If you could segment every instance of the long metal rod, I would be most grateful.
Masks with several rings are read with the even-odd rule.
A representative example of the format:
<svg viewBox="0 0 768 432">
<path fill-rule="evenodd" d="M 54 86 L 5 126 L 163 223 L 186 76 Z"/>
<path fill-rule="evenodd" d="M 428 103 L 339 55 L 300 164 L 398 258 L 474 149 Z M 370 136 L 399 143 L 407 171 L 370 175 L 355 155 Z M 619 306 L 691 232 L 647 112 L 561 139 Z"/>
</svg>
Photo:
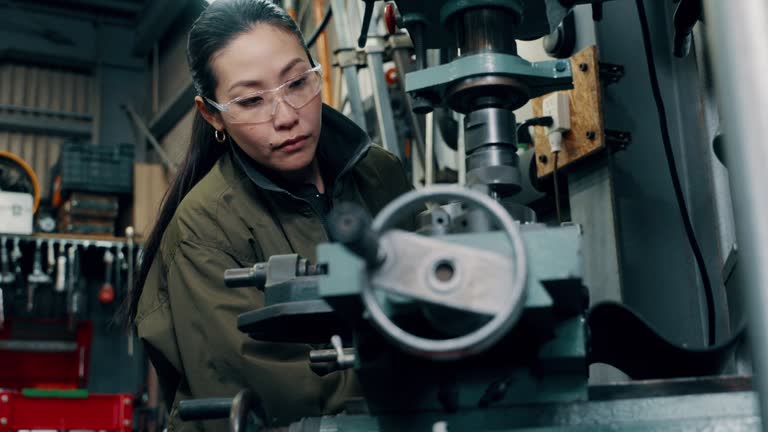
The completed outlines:
<svg viewBox="0 0 768 432">
<path fill-rule="evenodd" d="M 466 185 L 466 152 L 465 131 L 464 127 L 459 127 L 458 131 L 456 157 L 456 162 L 458 174 L 458 185 Z M 459 125 L 464 125 L 464 115 L 460 115 Z"/>
<path fill-rule="evenodd" d="M 425 154 L 425 169 L 424 173 L 425 177 L 424 184 L 426 186 L 430 186 L 433 184 L 435 171 L 434 132 L 434 128 L 433 113 L 428 113 L 426 116 L 426 127 L 425 134 L 426 132 L 425 143 L 426 147 Z"/>
<path fill-rule="evenodd" d="M 748 315 L 754 374 L 754 386 L 759 395 L 763 431 L 768 431 L 768 265 L 768 225 L 765 220 L 768 215 L 768 194 L 765 186 L 768 182 L 765 168 L 768 164 L 768 148 L 765 144 L 765 138 L 768 134 L 768 81 L 765 76 L 768 69 L 768 3 L 763 0 L 744 0 L 733 2 L 718 0 L 706 0 L 704 4 L 708 38 L 714 57 L 712 64 L 715 70 L 724 129 L 727 142 L 726 151 L 736 218 L 736 229 L 739 248 L 739 266 L 745 282 L 742 287 Z"/>
<path fill-rule="evenodd" d="M 362 129 L 367 130 L 366 125 L 362 101 L 360 93 L 359 82 L 357 71 L 357 65 L 351 64 L 343 67 L 344 75 L 347 86 L 347 94 L 352 113 L 352 118 Z M 356 45 L 351 36 L 351 29 L 347 15 L 347 11 L 345 7 L 344 0 L 330 0 L 336 22 L 337 35 L 338 39 L 338 50 L 356 50 Z"/>
<path fill-rule="evenodd" d="M 413 111 L 411 96 L 404 91 L 405 85 L 405 76 L 410 70 L 409 66 L 410 58 L 410 48 L 398 46 L 393 46 L 391 51 L 393 60 L 395 64 L 401 85 L 400 86 L 408 115 L 413 131 L 415 142 L 414 148 L 419 157 L 424 158 L 425 150 L 425 143 L 422 123 Z"/>
<path fill-rule="evenodd" d="M 166 166 L 170 171 L 174 172 L 178 169 L 178 165 L 169 158 L 167 154 L 157 140 L 152 134 L 148 127 L 144 122 L 129 105 L 123 105 L 124 108 L 134 123 L 150 142 Z"/>
<path fill-rule="evenodd" d="M 402 155 L 394 122 L 394 117 L 388 88 L 384 74 L 383 67 L 383 47 L 376 37 L 369 35 L 368 40 L 377 42 L 379 45 L 369 49 L 367 54 L 368 64 L 368 68 L 371 78 L 374 98 L 379 129 L 379 133 L 384 148 L 392 153 L 403 161 Z"/>
</svg>

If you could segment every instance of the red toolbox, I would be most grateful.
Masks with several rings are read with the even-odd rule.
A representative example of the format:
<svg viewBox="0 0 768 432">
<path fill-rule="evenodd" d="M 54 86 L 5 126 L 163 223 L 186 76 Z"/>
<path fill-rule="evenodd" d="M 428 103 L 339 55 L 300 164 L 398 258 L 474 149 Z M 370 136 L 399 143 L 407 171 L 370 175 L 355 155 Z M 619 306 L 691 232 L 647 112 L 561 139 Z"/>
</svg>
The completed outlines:
<svg viewBox="0 0 768 432">
<path fill-rule="evenodd" d="M 13 319 L 6 322 L 0 333 L 0 432 L 37 429 L 60 430 L 87 430 L 128 432 L 132 430 L 133 396 L 129 394 L 90 394 L 86 389 L 93 328 L 90 321 L 79 322 L 73 330 L 68 329 L 66 321 Z"/>
<path fill-rule="evenodd" d="M 37 429 L 58 430 L 84 430 L 129 432 L 132 430 L 133 400 L 132 396 L 123 394 L 88 394 L 84 391 L 80 396 L 74 391 L 12 391 L 0 390 L 0 432 Z"/>
</svg>

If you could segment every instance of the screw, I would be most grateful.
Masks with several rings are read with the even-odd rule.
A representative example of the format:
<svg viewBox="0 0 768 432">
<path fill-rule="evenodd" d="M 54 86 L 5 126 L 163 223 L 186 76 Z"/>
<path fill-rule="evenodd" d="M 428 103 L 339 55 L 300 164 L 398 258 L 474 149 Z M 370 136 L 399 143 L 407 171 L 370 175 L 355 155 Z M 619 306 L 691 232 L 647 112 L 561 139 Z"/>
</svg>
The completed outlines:
<svg viewBox="0 0 768 432">
<path fill-rule="evenodd" d="M 123 422 L 123 423 L 125 426 L 129 426 L 131 423 L 131 421 L 127 419 L 126 418 Z"/>
<path fill-rule="evenodd" d="M 2 397 L 0 397 L 0 401 L 2 401 L 4 403 L 8 402 L 9 398 L 8 395 L 4 395 L 6 394 L 2 395 Z"/>
<path fill-rule="evenodd" d="M 586 72 L 588 69 L 588 64 L 586 63 L 581 63 L 579 64 L 579 68 L 582 72 Z"/>
<path fill-rule="evenodd" d="M 9 424 L 8 423 L 8 422 L 7 418 L 3 417 L 4 418 L 0 418 L 0 424 L 5 425 Z"/>
<path fill-rule="evenodd" d="M 539 155 L 538 160 L 543 164 L 547 164 L 548 160 L 547 156 L 542 154 L 543 155 Z"/>
<path fill-rule="evenodd" d="M 588 131 L 586 134 L 586 138 L 590 140 L 594 140 L 596 137 L 596 133 L 593 131 Z"/>
<path fill-rule="evenodd" d="M 558 61 L 555 66 L 556 71 L 559 72 L 564 72 L 566 69 L 566 65 L 564 61 Z"/>
<path fill-rule="evenodd" d="M 124 404 L 126 405 L 130 405 L 131 404 L 131 400 L 129 398 L 125 398 L 124 400 Z"/>
</svg>

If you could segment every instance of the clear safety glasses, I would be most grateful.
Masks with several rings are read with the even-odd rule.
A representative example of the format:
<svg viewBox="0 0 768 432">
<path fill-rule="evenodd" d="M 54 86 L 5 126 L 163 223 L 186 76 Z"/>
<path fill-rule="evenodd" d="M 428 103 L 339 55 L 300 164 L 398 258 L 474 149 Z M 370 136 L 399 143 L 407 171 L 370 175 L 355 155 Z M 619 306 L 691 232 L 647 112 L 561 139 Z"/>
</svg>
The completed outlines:
<svg viewBox="0 0 768 432">
<path fill-rule="evenodd" d="M 204 99 L 228 117 L 229 121 L 233 123 L 263 123 L 271 120 L 276 111 L 278 103 L 281 100 L 296 110 L 307 104 L 320 93 L 322 85 L 322 70 L 320 64 L 293 78 L 274 89 L 257 91 L 234 99 L 224 104 L 220 104 L 207 98 Z"/>
</svg>

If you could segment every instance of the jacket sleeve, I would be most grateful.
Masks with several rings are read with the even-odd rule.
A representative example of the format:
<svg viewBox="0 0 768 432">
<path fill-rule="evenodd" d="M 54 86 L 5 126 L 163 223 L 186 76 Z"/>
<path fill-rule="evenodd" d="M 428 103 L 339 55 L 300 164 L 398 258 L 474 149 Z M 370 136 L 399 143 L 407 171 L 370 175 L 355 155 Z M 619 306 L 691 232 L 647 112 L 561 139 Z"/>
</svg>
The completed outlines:
<svg viewBox="0 0 768 432">
<path fill-rule="evenodd" d="M 249 387 L 261 398 L 270 421 L 278 426 L 305 416 L 313 416 L 339 410 L 348 393 L 354 386 L 352 371 L 330 374 L 321 378 L 310 370 L 308 360 L 309 345 L 254 341 L 237 329 L 237 317 L 241 314 L 264 306 L 263 291 L 250 288 L 231 289 L 224 286 L 223 275 L 226 269 L 247 266 L 221 248 L 183 240 L 169 261 L 167 278 L 169 297 L 184 377 L 193 398 L 216 397 L 231 397 L 244 387 Z"/>
</svg>

